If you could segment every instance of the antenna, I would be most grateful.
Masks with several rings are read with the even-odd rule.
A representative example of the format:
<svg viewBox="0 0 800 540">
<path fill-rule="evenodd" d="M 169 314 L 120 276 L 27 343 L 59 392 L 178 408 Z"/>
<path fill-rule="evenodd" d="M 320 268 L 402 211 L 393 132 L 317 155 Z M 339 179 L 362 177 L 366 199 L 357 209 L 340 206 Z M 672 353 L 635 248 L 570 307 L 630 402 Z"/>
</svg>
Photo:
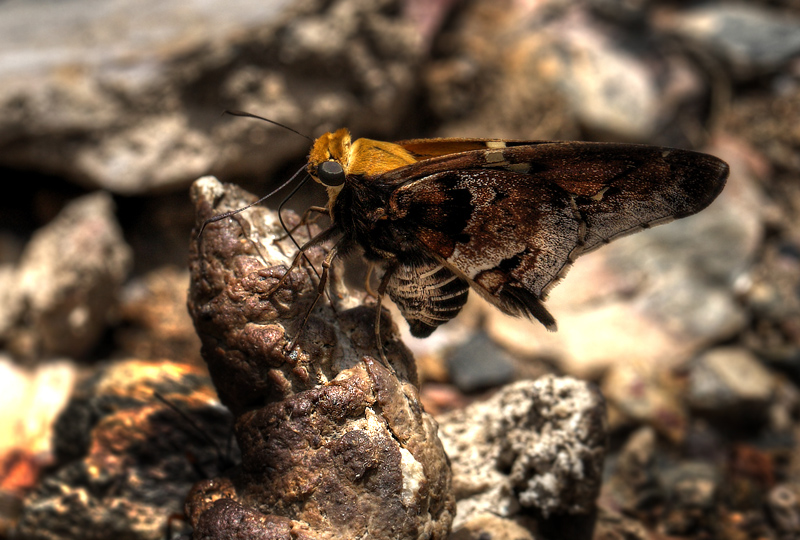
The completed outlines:
<svg viewBox="0 0 800 540">
<path fill-rule="evenodd" d="M 234 116 L 255 118 L 272 124 L 285 129 L 303 137 L 312 142 L 314 142 L 313 138 L 283 124 L 248 112 L 236 110 L 225 110 L 222 114 L 228 114 Z"/>
</svg>

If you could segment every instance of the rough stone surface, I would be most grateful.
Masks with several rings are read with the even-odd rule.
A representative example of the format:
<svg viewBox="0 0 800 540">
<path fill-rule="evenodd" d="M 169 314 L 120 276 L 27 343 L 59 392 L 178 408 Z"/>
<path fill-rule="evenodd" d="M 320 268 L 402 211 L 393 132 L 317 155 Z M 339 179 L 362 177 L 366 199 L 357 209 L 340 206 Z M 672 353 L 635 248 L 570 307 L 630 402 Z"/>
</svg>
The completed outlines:
<svg viewBox="0 0 800 540">
<path fill-rule="evenodd" d="M 0 341 L 15 356 L 33 361 L 40 358 L 58 356 L 80 357 L 95 345 L 104 329 L 111 310 L 116 305 L 116 295 L 130 268 L 132 255 L 114 215 L 114 204 L 109 194 L 98 192 L 73 200 L 45 227 L 38 231 L 26 247 L 18 264 L 5 276 L 6 286 L 0 292 Z"/>
<path fill-rule="evenodd" d="M 465 523 L 465 517 L 487 512 L 503 517 L 513 516 L 524 508 L 541 514 L 543 528 L 549 520 L 556 522 L 564 519 L 573 523 L 586 519 L 588 526 L 577 538 L 584 537 L 591 528 L 594 503 L 600 487 L 607 435 L 604 403 L 599 393 L 586 383 L 574 379 L 547 376 L 535 381 L 523 381 L 507 386 L 491 399 L 445 415 L 440 420 L 441 436 L 453 466 L 455 492 L 458 503 L 458 516 L 454 528 L 457 532 Z"/>
<path fill-rule="evenodd" d="M 56 540 L 60 538 L 159 540 L 165 538 L 172 515 L 180 513 L 182 500 L 193 483 L 216 471 L 223 456 L 218 453 L 230 440 L 231 416 L 218 402 L 207 376 L 196 367 L 176 364 L 127 361 L 110 365 L 82 383 L 56 423 L 54 440 L 57 469 L 43 480 L 24 502 L 15 537 L 28 540 Z M 156 391 L 168 401 L 168 405 L 154 398 Z"/>
<path fill-rule="evenodd" d="M 336 313 L 324 299 L 302 326 L 319 293 L 304 262 L 282 281 L 295 251 L 278 226 L 276 215 L 261 207 L 209 225 L 192 245 L 189 309 L 203 343 L 203 352 L 222 401 L 236 414 L 236 436 L 242 451 L 242 467 L 232 475 L 199 483 L 187 499 L 186 513 L 195 529 L 194 537 L 313 538 L 446 538 L 454 513 L 449 464 L 436 434 L 437 423 L 420 408 L 415 369 L 409 351 L 399 341 L 388 317 L 382 317 L 381 330 L 388 366 L 381 363 L 374 336 L 375 310 L 365 306 L 345 310 L 347 299 L 334 280 L 329 290 L 336 303 Z M 193 196 L 200 223 L 218 213 L 240 207 L 255 199 L 237 188 L 220 185 L 214 178 L 204 178 L 194 183 Z M 310 261 L 318 264 L 325 251 L 320 246 L 305 251 Z"/>
</svg>

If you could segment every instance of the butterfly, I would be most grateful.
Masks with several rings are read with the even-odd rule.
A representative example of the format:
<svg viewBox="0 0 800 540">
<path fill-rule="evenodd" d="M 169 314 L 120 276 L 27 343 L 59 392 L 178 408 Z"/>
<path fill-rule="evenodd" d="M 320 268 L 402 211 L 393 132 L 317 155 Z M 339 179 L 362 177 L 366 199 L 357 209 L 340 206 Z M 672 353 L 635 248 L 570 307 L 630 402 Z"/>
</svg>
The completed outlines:
<svg viewBox="0 0 800 540">
<path fill-rule="evenodd" d="M 327 188 L 328 202 L 323 211 L 329 214 L 332 224 L 303 248 L 335 239 L 323 265 L 322 288 L 332 261 L 360 246 L 366 259 L 384 269 L 377 292 L 378 302 L 386 293 L 398 307 L 415 337 L 425 337 L 460 313 L 471 289 L 506 314 L 536 319 L 549 329 L 556 330 L 556 321 L 543 304 L 550 290 L 560 281 L 577 258 L 623 236 L 699 212 L 720 194 L 728 177 L 729 165 L 714 156 L 686 150 L 622 143 L 524 141 L 452 138 L 407 140 L 393 143 L 362 138 L 354 140 L 345 128 L 315 139 L 306 168 L 311 177 Z"/>
</svg>

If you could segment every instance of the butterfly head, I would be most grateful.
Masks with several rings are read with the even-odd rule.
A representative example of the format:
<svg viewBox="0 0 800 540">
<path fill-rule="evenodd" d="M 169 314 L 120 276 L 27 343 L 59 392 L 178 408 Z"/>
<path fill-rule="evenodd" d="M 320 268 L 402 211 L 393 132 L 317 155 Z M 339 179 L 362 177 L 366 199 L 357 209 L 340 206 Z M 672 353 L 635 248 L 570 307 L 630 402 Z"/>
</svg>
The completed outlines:
<svg viewBox="0 0 800 540">
<path fill-rule="evenodd" d="M 333 132 L 329 132 L 316 139 L 310 152 L 307 168 L 309 174 L 318 182 L 326 186 L 329 198 L 329 207 L 332 207 L 334 200 L 344 185 L 348 167 L 351 150 L 351 136 L 347 129 L 343 128 Z"/>
</svg>

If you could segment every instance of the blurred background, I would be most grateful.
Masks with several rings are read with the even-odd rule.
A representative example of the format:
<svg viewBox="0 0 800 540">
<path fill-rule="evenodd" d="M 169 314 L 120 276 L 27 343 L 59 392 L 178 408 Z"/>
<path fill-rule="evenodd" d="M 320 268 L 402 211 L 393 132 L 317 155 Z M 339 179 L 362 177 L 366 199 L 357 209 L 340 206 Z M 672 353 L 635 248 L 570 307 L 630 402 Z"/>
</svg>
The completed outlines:
<svg viewBox="0 0 800 540">
<path fill-rule="evenodd" d="M 732 166 L 727 187 L 714 204 L 698 215 L 617 242 L 580 259 L 546 304 L 560 324 L 553 334 L 529 321 L 510 319 L 474 297 L 460 316 L 425 340 L 412 340 L 399 314 L 394 319 L 418 358 L 425 407 L 436 414 L 462 406 L 513 380 L 556 372 L 597 382 L 608 401 L 612 455 L 600 507 L 631 516 L 654 531 L 680 538 L 800 538 L 800 137 L 800 2 L 793 0 L 732 1 L 582 0 L 281 0 L 249 1 L 5 0 L 0 10 L 0 256 L 0 535 L 28 538 L 163 538 L 179 528 L 167 518 L 180 513 L 187 488 L 206 472 L 196 464 L 220 457 L 197 434 L 185 433 L 198 447 L 169 468 L 126 477 L 122 425 L 157 434 L 169 406 L 151 404 L 154 388 L 204 415 L 224 443 L 228 421 L 209 385 L 185 302 L 188 284 L 187 257 L 194 217 L 187 190 L 192 181 L 208 173 L 263 196 L 304 164 L 310 143 L 301 137 L 257 120 L 223 115 L 226 108 L 258 114 L 313 136 L 345 126 L 356 136 L 388 140 L 439 136 L 618 141 L 696 149 L 719 156 Z M 613 457 L 635 443 L 651 466 L 647 497 L 627 492 Z M 325 202 L 324 190 L 310 185 L 288 205 L 298 210 Z M 107 421 L 106 446 L 93 438 Z"/>
</svg>

